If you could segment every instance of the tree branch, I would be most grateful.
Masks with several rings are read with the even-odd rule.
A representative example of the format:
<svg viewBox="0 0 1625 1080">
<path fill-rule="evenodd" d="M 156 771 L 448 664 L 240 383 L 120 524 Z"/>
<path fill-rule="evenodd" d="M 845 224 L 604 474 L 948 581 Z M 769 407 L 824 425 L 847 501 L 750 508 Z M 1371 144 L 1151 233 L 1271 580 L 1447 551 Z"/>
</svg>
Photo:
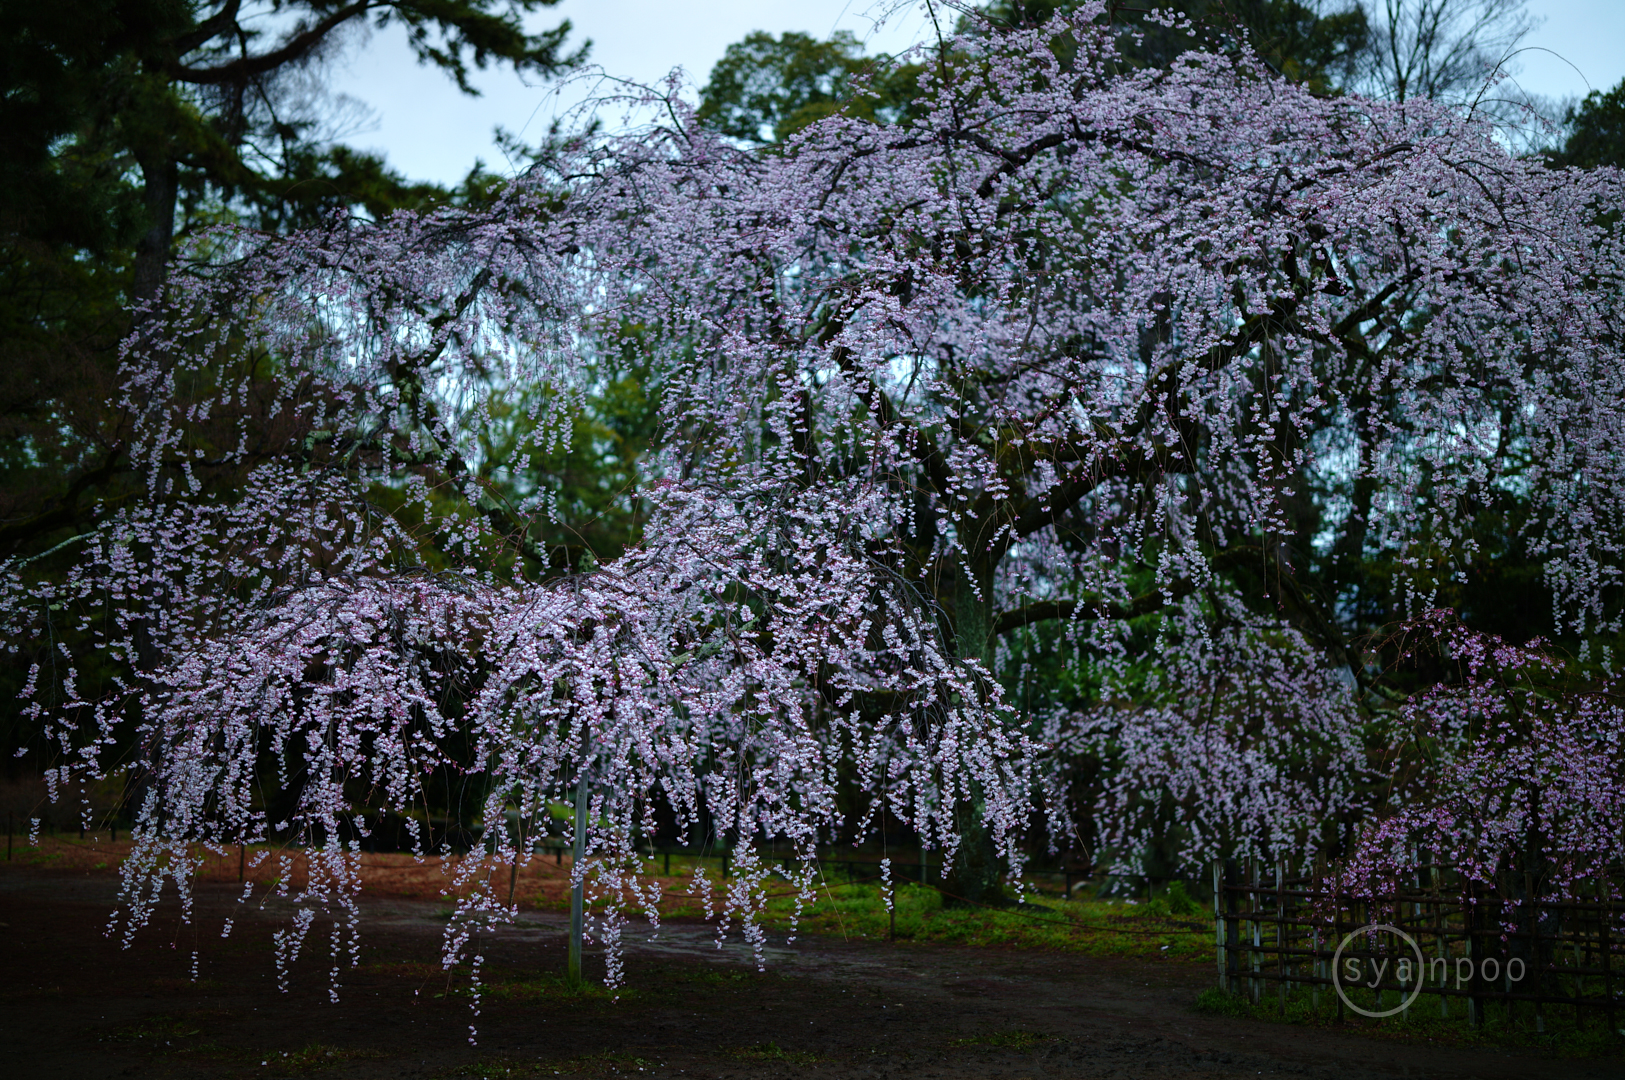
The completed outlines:
<svg viewBox="0 0 1625 1080">
<path fill-rule="evenodd" d="M 1105 617 L 1124 620 L 1150 614 L 1169 603 L 1176 602 L 1195 591 L 1195 584 L 1188 579 L 1177 582 L 1166 594 L 1160 589 L 1142 594 L 1126 604 L 1109 604 L 1071 599 L 1055 599 L 1035 601 L 1018 608 L 1000 613 L 994 618 L 992 636 L 999 636 L 1036 622 L 1072 619 L 1080 609 L 1097 611 Z"/>
</svg>

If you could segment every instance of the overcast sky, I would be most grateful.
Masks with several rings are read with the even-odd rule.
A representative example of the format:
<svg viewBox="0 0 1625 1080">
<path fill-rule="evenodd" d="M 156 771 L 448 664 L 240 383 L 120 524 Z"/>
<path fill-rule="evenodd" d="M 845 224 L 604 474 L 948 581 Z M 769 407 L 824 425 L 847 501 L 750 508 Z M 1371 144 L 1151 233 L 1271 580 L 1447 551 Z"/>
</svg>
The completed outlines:
<svg viewBox="0 0 1625 1080">
<path fill-rule="evenodd" d="M 904 5 L 880 26 L 875 18 L 896 3 L 853 0 L 565 0 L 536 19 L 537 27 L 554 25 L 563 17 L 573 22 L 573 44 L 592 39 L 592 59 L 610 76 L 652 83 L 680 65 L 694 84 L 703 84 L 726 47 L 754 30 L 806 32 L 823 39 L 839 28 L 854 32 L 872 51 L 898 52 L 925 36 L 930 28 L 923 10 Z M 392 165 L 410 177 L 451 183 L 461 178 L 478 157 L 500 172 L 508 169 L 490 137 L 497 126 L 535 138 L 562 106 L 557 86 L 527 85 L 509 70 L 479 73 L 480 98 L 466 98 L 440 73 L 416 65 L 399 30 L 376 34 L 352 54 L 336 89 L 370 106 L 374 124 L 346 139 L 351 144 L 383 152 Z M 1528 11 L 1545 22 L 1525 41 L 1526 51 L 1515 59 L 1518 81 L 1530 92 L 1555 97 L 1611 88 L 1625 78 L 1625 0 L 1531 0 Z M 581 85 L 564 92 L 565 102 L 580 100 L 589 90 Z"/>
</svg>

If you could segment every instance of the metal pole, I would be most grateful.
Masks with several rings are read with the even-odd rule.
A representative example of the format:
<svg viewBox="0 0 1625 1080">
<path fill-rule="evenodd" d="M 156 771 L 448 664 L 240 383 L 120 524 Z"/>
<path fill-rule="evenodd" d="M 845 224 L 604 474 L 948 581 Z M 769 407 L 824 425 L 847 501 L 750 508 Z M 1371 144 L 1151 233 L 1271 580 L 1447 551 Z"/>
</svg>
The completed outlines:
<svg viewBox="0 0 1625 1080">
<path fill-rule="evenodd" d="M 1230 992 L 1226 961 L 1226 946 L 1223 898 L 1223 877 L 1222 860 L 1215 859 L 1212 865 L 1216 946 L 1216 960 L 1220 990 Z"/>
<path fill-rule="evenodd" d="M 588 779 L 584 766 L 578 779 L 575 804 L 572 862 L 572 886 L 567 979 L 572 983 L 581 983 L 582 946 L 584 923 L 584 881 L 580 868 L 585 856 L 587 815 L 588 811 Z"/>
<path fill-rule="evenodd" d="M 513 858 L 510 870 L 510 887 L 508 897 L 508 905 L 512 907 L 516 890 L 517 880 L 517 871 L 519 859 L 519 848 L 524 838 L 524 824 L 522 818 L 517 818 L 515 832 Z"/>
</svg>

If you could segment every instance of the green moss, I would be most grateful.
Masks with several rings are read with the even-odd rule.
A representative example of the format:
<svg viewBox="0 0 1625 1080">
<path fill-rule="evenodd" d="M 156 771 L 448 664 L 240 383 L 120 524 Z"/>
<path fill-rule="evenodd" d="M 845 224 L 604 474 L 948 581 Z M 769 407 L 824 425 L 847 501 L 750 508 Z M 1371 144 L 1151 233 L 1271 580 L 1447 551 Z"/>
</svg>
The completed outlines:
<svg viewBox="0 0 1625 1080">
<path fill-rule="evenodd" d="M 952 1040 L 949 1045 L 956 1048 L 982 1047 L 1027 1050 L 1039 1044 L 1050 1040 L 1052 1036 L 1026 1030 L 1006 1030 L 970 1037 Z"/>
<path fill-rule="evenodd" d="M 1044 949 L 1096 954 L 1207 960 L 1213 956 L 1213 926 L 1187 894 L 1179 904 L 1180 916 L 1166 900 L 1139 905 L 1097 900 L 1058 900 L 1045 897 L 1041 903 L 1014 904 L 1002 909 L 943 908 L 941 895 L 929 886 L 906 882 L 896 889 L 895 936 L 913 942 Z M 798 931 L 852 938 L 887 938 L 894 930 L 880 885 L 866 883 L 823 887 L 802 913 Z M 790 897 L 770 899 L 764 921 L 775 932 L 789 932 L 794 904 Z"/>
<path fill-rule="evenodd" d="M 820 1060 L 816 1055 L 806 1052 L 789 1051 L 779 1047 L 777 1043 L 772 1041 L 730 1051 L 729 1056 L 746 1060 L 765 1061 L 775 1061 L 793 1064 L 814 1064 Z"/>
</svg>

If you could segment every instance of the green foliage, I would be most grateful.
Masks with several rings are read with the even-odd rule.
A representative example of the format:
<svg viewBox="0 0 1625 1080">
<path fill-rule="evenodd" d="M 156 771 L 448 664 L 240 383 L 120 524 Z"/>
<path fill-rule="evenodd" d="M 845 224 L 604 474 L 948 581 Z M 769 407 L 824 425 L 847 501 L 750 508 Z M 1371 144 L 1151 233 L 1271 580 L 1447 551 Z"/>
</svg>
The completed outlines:
<svg viewBox="0 0 1625 1080">
<path fill-rule="evenodd" d="M 754 144 L 780 143 L 805 126 L 836 113 L 874 122 L 894 123 L 907 117 L 922 69 L 916 65 L 897 65 L 884 55 L 866 59 L 860 42 L 848 31 L 838 31 L 826 42 L 805 34 L 790 32 L 778 37 L 759 31 L 728 47 L 702 92 L 698 118 L 731 138 Z"/>
<path fill-rule="evenodd" d="M 1177 880 L 1171 883 L 1161 899 L 1170 914 L 1183 917 L 1198 914 L 1202 908 L 1189 894 L 1183 881 Z"/>
<path fill-rule="evenodd" d="M 1245 39 L 1260 58 L 1293 82 L 1303 83 L 1318 91 L 1329 91 L 1347 83 L 1371 35 L 1364 8 L 1350 1 L 1342 10 L 1324 11 L 1320 6 L 1300 0 L 1169 0 L 1158 4 L 1124 5 L 1113 16 L 1126 30 L 1119 42 L 1127 59 L 1134 64 L 1161 67 L 1193 48 L 1234 49 Z M 1042 25 L 1056 14 L 1074 10 L 1078 0 L 993 0 L 980 9 L 981 16 L 994 28 L 1028 28 Z M 1144 19 L 1147 9 L 1170 11 L 1189 18 L 1196 33 Z"/>
<path fill-rule="evenodd" d="M 884 54 L 865 58 L 861 43 L 848 31 L 839 31 L 824 41 L 796 31 L 776 36 L 759 30 L 728 47 L 702 91 L 698 118 L 731 138 L 757 145 L 780 144 L 801 128 L 836 113 L 881 124 L 908 120 L 915 103 L 922 64 L 901 64 Z M 1193 18 L 1202 29 L 1198 37 L 1139 19 L 1138 9 L 1118 12 L 1126 28 L 1123 45 L 1131 63 L 1161 66 L 1194 47 L 1232 47 L 1245 36 L 1267 62 L 1293 80 L 1326 90 L 1346 79 L 1369 34 L 1364 13 L 1359 7 L 1324 15 L 1296 0 L 1181 0 L 1170 7 Z M 1073 0 L 995 0 L 979 12 L 993 28 L 1030 28 L 1074 7 Z M 962 17 L 958 29 L 973 32 L 976 23 Z"/>
<path fill-rule="evenodd" d="M 516 449 L 547 402 L 535 400 L 535 391 L 520 387 L 482 437 L 481 477 L 514 506 L 535 505 L 525 518 L 532 547 L 546 552 L 546 565 L 531 567 L 532 571 L 549 575 L 582 570 L 615 559 L 640 538 L 649 507 L 638 495 L 645 459 L 659 426 L 659 389 L 632 343 L 621 356 L 601 363 L 582 408 L 573 415 L 568 441 L 549 446 L 544 454 L 523 455 Z M 628 342 L 635 342 L 636 330 L 627 330 Z"/>
<path fill-rule="evenodd" d="M 1594 168 L 1601 166 L 1625 167 L 1625 80 L 1607 92 L 1593 90 L 1576 108 L 1570 108 L 1565 118 L 1570 132 L 1563 150 L 1550 156 L 1555 165 Z"/>
</svg>

